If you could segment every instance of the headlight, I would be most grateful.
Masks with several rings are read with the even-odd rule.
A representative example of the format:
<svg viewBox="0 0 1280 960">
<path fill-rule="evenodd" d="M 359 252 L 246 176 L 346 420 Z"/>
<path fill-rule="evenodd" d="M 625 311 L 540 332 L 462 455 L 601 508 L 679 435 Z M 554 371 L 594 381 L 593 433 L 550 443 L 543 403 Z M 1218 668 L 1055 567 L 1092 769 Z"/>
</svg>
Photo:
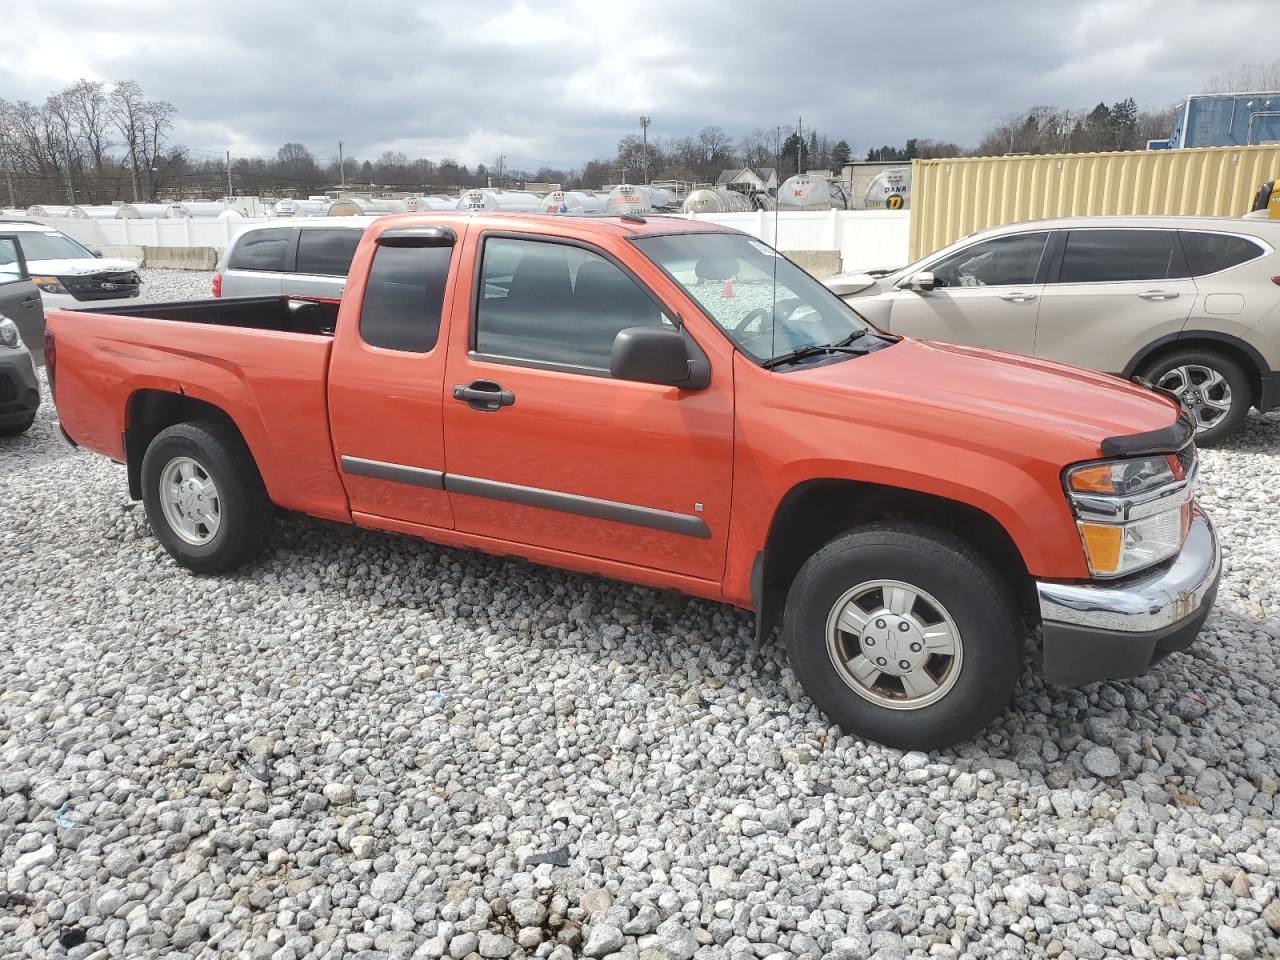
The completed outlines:
<svg viewBox="0 0 1280 960">
<path fill-rule="evenodd" d="M 13 321 L 6 317 L 0 315 L 0 346 L 11 348 L 19 346 L 21 340 L 17 326 Z"/>
<path fill-rule="evenodd" d="M 37 276 L 31 278 L 33 283 L 42 291 L 53 294 L 69 294 L 69 290 L 57 276 Z"/>
<path fill-rule="evenodd" d="M 1193 459 L 1187 476 L 1176 458 L 1162 456 L 1082 465 L 1065 471 L 1064 481 L 1076 518 L 1081 540 L 1091 574 L 1100 578 L 1120 577 L 1156 564 L 1178 553 L 1189 528 L 1195 469 Z"/>
</svg>

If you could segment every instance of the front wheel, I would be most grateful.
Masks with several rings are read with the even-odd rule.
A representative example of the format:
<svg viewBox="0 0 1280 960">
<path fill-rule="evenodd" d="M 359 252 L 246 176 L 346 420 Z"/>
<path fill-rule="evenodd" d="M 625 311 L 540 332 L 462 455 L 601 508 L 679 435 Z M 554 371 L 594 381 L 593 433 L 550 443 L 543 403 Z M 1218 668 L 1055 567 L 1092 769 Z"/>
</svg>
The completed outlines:
<svg viewBox="0 0 1280 960">
<path fill-rule="evenodd" d="M 143 458 L 141 475 L 144 505 L 155 537 L 179 563 L 197 572 L 218 573 L 237 568 L 257 556 L 265 543 L 273 518 L 272 508 L 251 454 L 236 430 L 214 420 L 177 424 L 161 431 L 150 443 Z"/>
<path fill-rule="evenodd" d="M 942 530 L 904 523 L 872 525 L 855 530 L 827 544 L 805 563 L 791 586 L 784 616 L 784 631 L 790 662 L 806 692 L 827 715 L 848 732 L 898 748 L 928 750 L 952 745 L 976 734 L 1004 710 L 1011 697 L 1021 665 L 1022 634 L 1013 601 L 988 562 L 961 540 Z"/>
</svg>

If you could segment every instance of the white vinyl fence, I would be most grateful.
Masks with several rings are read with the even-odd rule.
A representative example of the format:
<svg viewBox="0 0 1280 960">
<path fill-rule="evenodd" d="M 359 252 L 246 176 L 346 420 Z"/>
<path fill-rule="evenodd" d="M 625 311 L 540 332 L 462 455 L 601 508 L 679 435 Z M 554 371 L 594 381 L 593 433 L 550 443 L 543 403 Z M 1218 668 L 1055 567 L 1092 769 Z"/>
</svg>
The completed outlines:
<svg viewBox="0 0 1280 960">
<path fill-rule="evenodd" d="M 783 212 L 759 211 L 755 212 L 681 215 L 691 219 L 704 220 L 737 228 L 784 251 L 839 251 L 845 271 L 902 266 L 908 262 L 910 211 L 851 211 Z M 44 222 L 86 244 L 120 246 L 208 247 L 224 250 L 235 232 L 248 224 L 268 222 L 266 218 L 92 219 L 39 218 Z"/>
</svg>

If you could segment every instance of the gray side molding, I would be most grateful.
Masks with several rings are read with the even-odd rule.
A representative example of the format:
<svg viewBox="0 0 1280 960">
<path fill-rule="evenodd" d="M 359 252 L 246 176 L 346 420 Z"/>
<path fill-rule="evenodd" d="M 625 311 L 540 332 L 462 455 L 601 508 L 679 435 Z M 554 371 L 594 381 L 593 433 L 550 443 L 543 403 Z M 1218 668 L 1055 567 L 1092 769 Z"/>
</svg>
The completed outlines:
<svg viewBox="0 0 1280 960">
<path fill-rule="evenodd" d="M 449 492 L 553 510 L 598 519 L 602 519 L 704 539 L 711 538 L 710 530 L 700 517 L 618 502 L 470 477 L 446 475 L 446 488 Z"/>
<path fill-rule="evenodd" d="M 343 472 L 351 475 L 402 483 L 426 488 L 440 490 L 444 490 L 444 474 L 438 471 L 379 461 L 347 456 L 340 457 Z"/>
</svg>

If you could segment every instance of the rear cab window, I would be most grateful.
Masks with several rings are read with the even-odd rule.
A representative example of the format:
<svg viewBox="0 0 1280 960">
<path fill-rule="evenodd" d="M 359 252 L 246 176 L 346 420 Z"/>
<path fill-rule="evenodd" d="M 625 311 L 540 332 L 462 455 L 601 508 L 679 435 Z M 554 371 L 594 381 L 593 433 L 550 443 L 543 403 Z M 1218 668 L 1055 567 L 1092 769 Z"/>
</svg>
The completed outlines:
<svg viewBox="0 0 1280 960">
<path fill-rule="evenodd" d="M 426 353 L 432 350 L 438 339 L 444 295 L 453 249 L 452 245 L 424 246 L 394 246 L 379 244 L 367 277 L 359 323 L 360 338 L 370 346 L 403 352 Z M 360 231 L 348 231 L 358 236 Z"/>
<path fill-rule="evenodd" d="M 1192 276 L 1199 277 L 1223 271 L 1261 257 L 1267 251 L 1256 241 L 1243 236 L 1195 231 L 1180 231 L 1181 240 Z"/>
<path fill-rule="evenodd" d="M 1181 248 L 1173 231 L 1154 229 L 1076 229 L 1068 232 L 1056 283 L 1095 283 L 1181 279 L 1189 276 Z"/>
<path fill-rule="evenodd" d="M 228 259 L 227 269 L 285 272 L 288 268 L 287 263 L 294 227 L 274 227 L 251 231 L 242 236 L 236 243 Z"/>
<path fill-rule="evenodd" d="M 310 229 L 303 227 L 299 233 L 296 260 L 296 273 L 329 276 L 346 276 L 355 252 L 363 235 L 363 229 L 343 228 L 328 228 Z"/>
</svg>

